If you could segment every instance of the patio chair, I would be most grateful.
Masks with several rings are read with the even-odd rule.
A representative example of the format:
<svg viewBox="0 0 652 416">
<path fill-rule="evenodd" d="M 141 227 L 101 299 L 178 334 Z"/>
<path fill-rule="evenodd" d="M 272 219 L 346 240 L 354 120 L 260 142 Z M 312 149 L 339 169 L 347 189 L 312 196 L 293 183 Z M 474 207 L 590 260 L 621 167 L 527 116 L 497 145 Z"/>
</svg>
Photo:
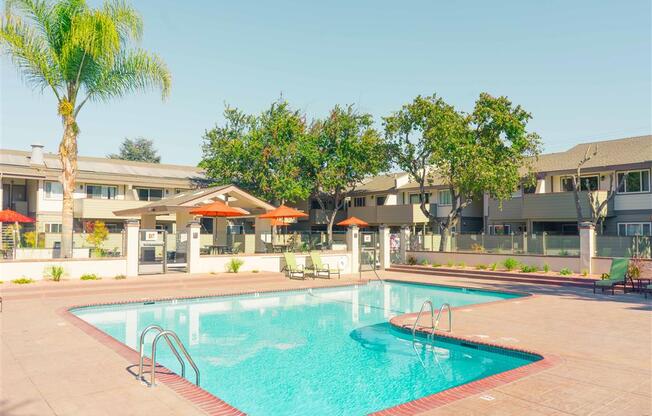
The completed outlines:
<svg viewBox="0 0 652 416">
<path fill-rule="evenodd" d="M 312 263 L 312 267 L 313 277 L 325 277 L 330 279 L 332 274 L 336 274 L 340 280 L 340 272 L 339 268 L 331 268 L 328 263 L 324 264 L 318 252 L 310 252 L 310 255 Z"/>
<path fill-rule="evenodd" d="M 241 251 L 242 243 L 243 242 L 233 242 L 230 248 L 228 248 L 228 253 L 231 254 L 237 254 Z"/>
<path fill-rule="evenodd" d="M 619 285 L 623 285 L 623 291 L 626 292 L 628 276 L 627 273 L 629 263 L 629 259 L 623 258 L 613 258 L 608 276 L 603 274 L 603 280 L 596 281 L 594 282 L 593 293 L 596 293 L 596 288 L 600 288 L 603 294 L 605 290 L 610 288 L 613 295 L 615 292 L 615 286 Z M 632 289 L 633 287 L 633 281 L 632 283 Z"/>
<path fill-rule="evenodd" d="M 284 252 L 283 254 L 285 261 L 286 265 L 285 265 L 284 269 L 288 278 L 293 279 L 295 276 L 304 280 L 306 276 L 305 271 L 303 265 L 299 266 L 297 264 L 295 255 L 291 252 Z"/>
</svg>

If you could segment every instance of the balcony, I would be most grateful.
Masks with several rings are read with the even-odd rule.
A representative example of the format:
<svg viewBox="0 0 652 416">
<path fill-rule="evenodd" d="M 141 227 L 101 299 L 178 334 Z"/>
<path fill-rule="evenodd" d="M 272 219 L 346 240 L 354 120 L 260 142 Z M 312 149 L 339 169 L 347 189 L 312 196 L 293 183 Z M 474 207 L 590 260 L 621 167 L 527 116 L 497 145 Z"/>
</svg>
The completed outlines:
<svg viewBox="0 0 652 416">
<path fill-rule="evenodd" d="M 137 218 L 139 217 L 117 216 L 113 214 L 114 211 L 133 208 L 138 208 L 150 203 L 149 201 L 129 200 L 105 199 L 74 199 L 74 217 L 77 218 L 100 219 L 121 219 Z"/>
<path fill-rule="evenodd" d="M 573 192 L 555 192 L 553 193 L 525 194 L 521 197 L 509 199 L 502 202 L 502 211 L 499 206 L 499 201 L 493 200 L 489 200 L 489 219 L 502 221 L 515 220 L 558 221 L 563 220 L 572 221 L 577 219 L 577 214 Z M 588 192 L 580 192 L 580 203 L 584 217 L 589 217 L 591 213 L 589 203 Z M 597 191 L 595 193 L 598 203 L 605 200 L 607 196 L 607 191 Z M 606 208 L 606 216 L 613 210 L 613 201 Z"/>
<path fill-rule="evenodd" d="M 379 224 L 396 225 L 420 223 L 424 223 L 428 222 L 427 217 L 423 214 L 418 205 L 384 205 L 386 206 L 352 207 L 348 207 L 348 215 L 357 217 L 371 224 Z"/>
</svg>

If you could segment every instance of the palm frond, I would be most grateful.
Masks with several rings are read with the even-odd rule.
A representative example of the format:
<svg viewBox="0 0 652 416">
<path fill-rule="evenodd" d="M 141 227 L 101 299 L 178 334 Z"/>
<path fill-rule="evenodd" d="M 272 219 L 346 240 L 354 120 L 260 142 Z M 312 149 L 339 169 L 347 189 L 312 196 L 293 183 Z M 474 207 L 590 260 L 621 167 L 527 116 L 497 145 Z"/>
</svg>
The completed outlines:
<svg viewBox="0 0 652 416">
<path fill-rule="evenodd" d="M 38 34 L 19 17 L 14 16 L 10 17 L 5 17 L 0 24 L 0 41 L 6 48 L 8 53 L 28 83 L 42 89 L 51 87 L 58 96 L 57 88 L 61 86 L 61 78 L 57 69 L 56 60 L 51 54 L 46 41 L 43 36 Z"/>
<path fill-rule="evenodd" d="M 105 1 L 103 8 L 106 15 L 110 16 L 115 23 L 119 33 L 122 43 L 124 44 L 130 39 L 137 41 L 141 40 L 143 28 L 143 22 L 141 17 L 137 11 L 126 3 L 124 0 Z"/>
<path fill-rule="evenodd" d="M 120 97 L 130 92 L 160 88 L 163 98 L 168 97 L 171 86 L 171 75 L 167 67 L 161 58 L 154 54 L 150 54 L 143 50 L 138 49 L 131 51 L 127 51 L 118 55 L 115 60 L 113 67 L 102 71 L 94 80 L 88 82 L 87 88 L 90 99 L 97 100 L 107 100 L 114 97 Z"/>
</svg>

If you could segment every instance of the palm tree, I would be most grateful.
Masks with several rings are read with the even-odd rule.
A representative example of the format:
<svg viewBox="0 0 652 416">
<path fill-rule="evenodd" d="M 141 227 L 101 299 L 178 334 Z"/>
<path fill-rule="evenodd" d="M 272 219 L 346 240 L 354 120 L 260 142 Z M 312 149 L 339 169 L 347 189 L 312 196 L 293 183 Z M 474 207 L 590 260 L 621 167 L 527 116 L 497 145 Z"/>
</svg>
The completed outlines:
<svg viewBox="0 0 652 416">
<path fill-rule="evenodd" d="M 61 179 L 63 191 L 62 228 L 61 254 L 65 257 L 72 256 L 73 200 L 77 167 L 77 138 L 80 132 L 76 119 L 81 110 L 88 101 L 105 101 L 122 96 L 132 91 L 160 88 L 164 99 L 170 92 L 171 76 L 164 62 L 157 56 L 130 45 L 141 38 L 142 30 L 142 19 L 134 9 L 121 0 L 107 0 L 100 8 L 94 9 L 87 6 L 85 0 L 5 0 L 5 12 L 0 23 L 0 43 L 16 64 L 26 83 L 42 91 L 51 89 L 58 102 L 57 112 L 63 123 L 63 134 L 59 147 L 59 156 L 62 167 Z"/>
</svg>

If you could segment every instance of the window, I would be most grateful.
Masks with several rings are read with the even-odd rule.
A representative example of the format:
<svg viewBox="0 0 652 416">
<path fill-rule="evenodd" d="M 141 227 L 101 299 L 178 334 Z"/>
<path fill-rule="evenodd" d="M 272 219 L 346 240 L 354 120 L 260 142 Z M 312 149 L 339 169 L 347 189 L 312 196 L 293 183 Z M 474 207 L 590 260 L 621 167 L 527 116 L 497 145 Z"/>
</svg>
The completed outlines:
<svg viewBox="0 0 652 416">
<path fill-rule="evenodd" d="M 387 197 L 383 195 L 384 196 L 377 196 L 376 199 L 376 204 L 377 206 L 381 206 L 385 205 L 386 199 Z"/>
<path fill-rule="evenodd" d="M 581 191 L 597 190 L 599 187 L 599 176 L 595 175 L 596 176 L 588 176 L 580 178 L 580 187 Z M 572 177 L 562 177 L 561 182 L 562 190 L 566 192 L 571 192 L 574 190 Z"/>
<path fill-rule="evenodd" d="M 44 184 L 44 198 L 52 200 L 61 200 L 63 192 L 61 183 L 57 182 L 50 181 L 46 181 Z"/>
<path fill-rule="evenodd" d="M 639 170 L 641 171 L 619 172 L 617 175 L 617 184 L 622 184 L 617 191 L 620 193 L 629 193 L 650 192 L 650 170 Z"/>
<path fill-rule="evenodd" d="M 163 190 L 158 188 L 137 188 L 138 199 L 142 201 L 156 201 L 162 199 L 163 194 Z"/>
<path fill-rule="evenodd" d="M 510 235 L 511 233 L 511 226 L 509 225 L 489 225 L 489 234 L 492 235 Z"/>
<path fill-rule="evenodd" d="M 639 236 L 643 235 L 648 236 L 652 235 L 652 223 L 618 223 L 618 235 L 623 236 Z"/>
<path fill-rule="evenodd" d="M 86 185 L 86 190 L 87 198 L 94 199 L 115 199 L 117 194 L 117 186 L 97 185 Z"/>
<path fill-rule="evenodd" d="M 353 201 L 354 208 L 355 207 L 365 207 L 366 205 L 366 198 L 364 197 L 355 197 Z"/>
<path fill-rule="evenodd" d="M 123 223 L 118 223 L 106 222 L 105 225 L 109 232 L 110 233 L 118 233 L 122 232 L 124 228 Z"/>
<path fill-rule="evenodd" d="M 62 231 L 62 224 L 58 223 L 46 223 L 45 226 L 45 232 L 48 233 L 61 233 Z"/>
<path fill-rule="evenodd" d="M 418 194 L 410 194 L 409 197 L 409 203 L 412 204 L 420 204 L 420 194 L 416 193 Z M 427 203 L 429 203 L 429 199 L 430 195 L 429 193 L 425 193 L 424 196 L 426 204 Z"/>
<path fill-rule="evenodd" d="M 451 194 L 450 190 L 440 190 L 439 193 L 439 205 L 452 205 L 452 201 Z"/>
<path fill-rule="evenodd" d="M 22 201 L 27 201 L 26 186 L 24 185 L 12 185 L 11 190 L 11 198 L 13 202 Z"/>
</svg>

